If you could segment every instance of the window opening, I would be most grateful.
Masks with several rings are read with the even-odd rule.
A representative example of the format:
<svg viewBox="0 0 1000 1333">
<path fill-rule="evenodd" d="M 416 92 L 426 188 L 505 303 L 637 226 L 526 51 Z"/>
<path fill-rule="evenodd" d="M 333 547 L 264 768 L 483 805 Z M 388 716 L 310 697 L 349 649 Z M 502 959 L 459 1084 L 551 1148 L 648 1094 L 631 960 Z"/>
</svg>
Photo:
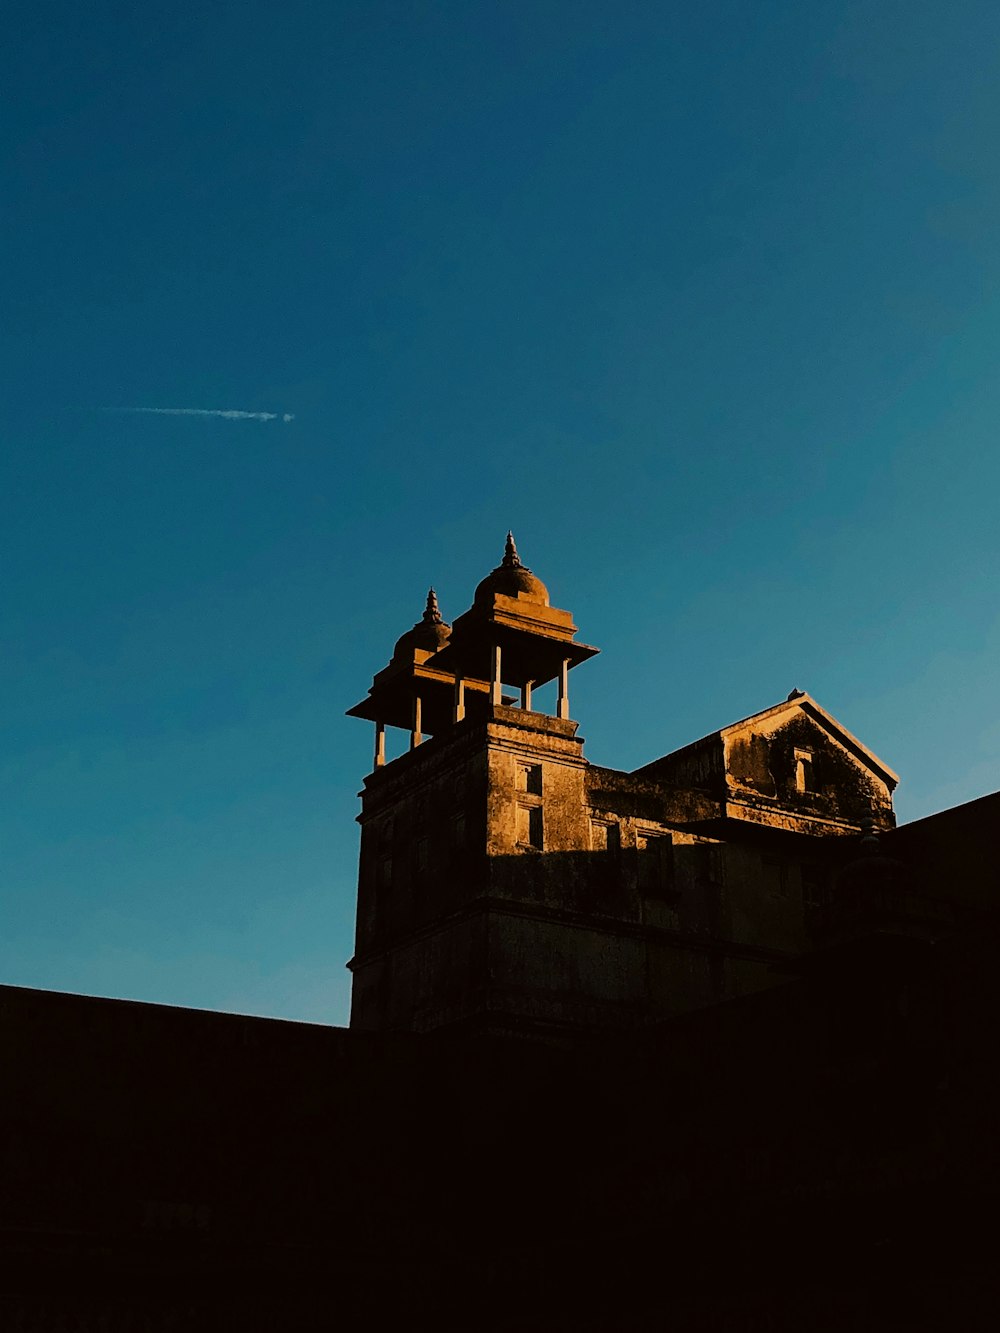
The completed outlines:
<svg viewBox="0 0 1000 1333">
<path fill-rule="evenodd" d="M 801 793 L 811 792 L 815 790 L 815 785 L 813 767 L 813 755 L 810 750 L 796 748 L 794 752 L 795 766 L 795 778 L 796 790 Z"/>
<path fill-rule="evenodd" d="M 638 864 L 638 887 L 644 895 L 668 895 L 672 889 L 673 879 L 673 848 L 672 839 L 667 835 L 655 834 L 651 835 L 639 834 L 637 838 Z"/>
<path fill-rule="evenodd" d="M 517 841 L 519 845 L 539 850 L 543 849 L 543 812 L 541 806 L 528 806 L 519 804 L 517 808 Z"/>
</svg>

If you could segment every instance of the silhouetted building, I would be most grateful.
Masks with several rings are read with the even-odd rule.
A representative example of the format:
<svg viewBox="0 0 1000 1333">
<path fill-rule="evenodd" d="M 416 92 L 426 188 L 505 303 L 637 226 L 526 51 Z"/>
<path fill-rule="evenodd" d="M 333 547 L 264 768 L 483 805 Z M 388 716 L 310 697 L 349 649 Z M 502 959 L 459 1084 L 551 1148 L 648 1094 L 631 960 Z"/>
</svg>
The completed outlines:
<svg viewBox="0 0 1000 1333">
<path fill-rule="evenodd" d="M 376 723 L 375 771 L 365 780 L 352 1026 L 345 1030 L 0 986 L 0 1331 L 327 1330 L 343 1326 L 521 1333 L 665 1327 L 685 1333 L 994 1328 L 998 1311 L 994 1225 L 1000 1181 L 1000 1093 L 995 1071 L 1000 1004 L 996 848 L 1000 793 L 897 829 L 890 804 L 896 775 L 799 690 L 785 701 L 628 774 L 587 764 L 568 707 L 569 670 L 593 655 L 509 542 L 503 563 L 478 586 L 472 607 L 448 630 L 433 599 L 353 713 Z M 385 727 L 405 727 L 412 748 L 386 763 Z M 535 689 L 558 681 L 556 717 L 532 709 Z"/>
<path fill-rule="evenodd" d="M 867 822 L 890 829 L 896 774 L 812 699 L 798 690 L 778 704 L 628 773 L 590 765 L 569 713 L 568 672 L 598 650 L 578 643 L 570 614 L 551 607 L 545 584 L 521 564 L 509 534 L 503 562 L 478 585 L 472 606 L 450 627 L 443 623 L 432 590 L 423 619 L 397 642 L 390 664 L 376 675 L 368 697 L 350 712 L 376 723 L 375 767 L 364 786 L 352 1027 L 383 1030 L 469 1027 L 494 1031 L 584 1034 L 639 1025 L 776 984 L 775 968 L 809 947 L 805 913 L 822 898 L 849 839 Z M 410 751 L 385 764 L 385 726 L 404 727 L 410 734 Z M 556 717 L 532 709 L 535 689 L 556 678 L 559 684 Z"/>
</svg>

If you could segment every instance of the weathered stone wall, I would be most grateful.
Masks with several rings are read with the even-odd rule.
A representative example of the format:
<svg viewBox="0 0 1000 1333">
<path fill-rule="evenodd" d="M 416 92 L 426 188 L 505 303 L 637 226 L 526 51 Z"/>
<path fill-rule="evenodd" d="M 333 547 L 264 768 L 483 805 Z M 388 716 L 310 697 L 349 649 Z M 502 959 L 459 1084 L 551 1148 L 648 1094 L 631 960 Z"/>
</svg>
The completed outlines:
<svg viewBox="0 0 1000 1333">
<path fill-rule="evenodd" d="M 487 730 L 487 823 L 486 850 L 489 857 L 504 857 L 521 848 L 554 853 L 579 850 L 589 845 L 584 798 L 584 763 L 581 741 L 576 738 L 576 724 L 514 709 L 498 708 Z M 521 835 L 532 830 L 522 826 L 518 818 L 519 809 L 542 809 L 541 834 L 537 847 Z"/>
<path fill-rule="evenodd" d="M 885 828 L 893 825 L 891 790 L 883 779 L 807 714 L 797 713 L 750 724 L 743 730 L 725 736 L 726 778 L 731 797 L 762 809 L 842 822 L 858 828 L 865 819 L 873 818 Z M 800 769 L 805 783 L 801 787 L 797 781 Z"/>
<path fill-rule="evenodd" d="M 696 788 L 721 793 L 724 786 L 724 761 L 721 737 L 716 733 L 690 744 L 637 770 L 637 775 L 663 781 L 669 781 L 679 786 Z"/>
<path fill-rule="evenodd" d="M 553 918 L 508 912 L 491 911 L 489 930 L 490 976 L 495 1006 L 506 1015 L 544 1027 L 572 1024 L 593 1029 L 628 1026 L 644 1020 L 647 1012 L 644 943 L 640 935 Z"/>
<path fill-rule="evenodd" d="M 437 922 L 434 928 L 399 940 L 355 969 L 351 1022 L 352 1027 L 373 1030 L 425 1031 L 464 1023 L 486 1003 L 488 966 L 486 917 L 481 913 L 466 913 Z"/>
<path fill-rule="evenodd" d="M 835 850 L 873 809 L 891 821 L 891 795 L 887 782 L 795 704 L 718 734 L 631 774 L 587 764 L 575 723 L 505 706 L 492 706 L 486 719 L 468 719 L 373 774 L 365 783 L 353 1023 L 360 1026 L 426 1029 L 447 1025 L 625 1027 L 779 983 L 781 967 L 808 947 L 805 914 L 844 852 Z"/>
</svg>

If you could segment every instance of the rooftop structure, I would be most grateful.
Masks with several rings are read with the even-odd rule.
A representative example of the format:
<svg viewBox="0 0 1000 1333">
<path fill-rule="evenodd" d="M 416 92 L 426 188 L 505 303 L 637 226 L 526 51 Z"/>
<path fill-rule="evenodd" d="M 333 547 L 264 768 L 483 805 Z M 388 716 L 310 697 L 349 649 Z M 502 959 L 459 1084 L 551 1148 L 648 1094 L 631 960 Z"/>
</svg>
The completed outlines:
<svg viewBox="0 0 1000 1333">
<path fill-rule="evenodd" d="M 477 585 L 471 606 L 448 628 L 431 593 L 423 619 L 398 640 L 390 665 L 376 675 L 366 699 L 349 712 L 375 722 L 375 767 L 364 783 L 352 1024 L 363 1028 L 425 1030 L 448 1027 L 564 1035 L 636 1026 L 782 982 L 788 964 L 810 947 L 809 923 L 861 828 L 892 829 L 896 773 L 806 693 L 796 688 L 782 701 L 628 773 L 590 764 L 569 711 L 568 673 L 599 650 L 579 642 L 571 614 L 553 607 L 545 583 L 522 563 L 509 533 L 502 561 Z M 410 751 L 386 763 L 385 727 L 409 729 Z M 533 689 L 553 679 L 559 681 L 555 716 L 536 710 Z"/>
<path fill-rule="evenodd" d="M 390 664 L 375 676 L 367 698 L 350 710 L 348 714 L 374 721 L 376 726 L 375 767 L 385 764 L 385 727 L 392 726 L 410 730 L 410 748 L 470 716 L 480 720 L 488 714 L 485 706 L 515 702 L 515 697 L 502 694 L 503 681 L 519 687 L 521 709 L 531 711 L 534 687 L 559 679 L 557 717 L 569 717 L 568 671 L 597 653 L 598 649 L 575 642 L 576 628 L 569 613 L 550 606 L 547 588 L 519 559 L 512 534 L 508 531 L 503 559 L 477 586 L 472 606 L 450 628 L 442 620 L 432 588 L 421 620 L 397 641 Z"/>
</svg>

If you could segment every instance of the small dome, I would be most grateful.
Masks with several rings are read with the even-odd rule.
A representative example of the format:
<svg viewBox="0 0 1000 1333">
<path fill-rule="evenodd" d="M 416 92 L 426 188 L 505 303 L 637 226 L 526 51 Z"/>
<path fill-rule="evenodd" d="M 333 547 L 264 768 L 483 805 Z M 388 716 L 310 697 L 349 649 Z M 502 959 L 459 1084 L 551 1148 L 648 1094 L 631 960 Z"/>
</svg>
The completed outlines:
<svg viewBox="0 0 1000 1333">
<path fill-rule="evenodd" d="M 436 594 L 433 588 L 429 590 L 426 607 L 421 620 L 397 640 L 392 657 L 394 661 L 404 658 L 411 659 L 415 651 L 421 650 L 432 653 L 437 652 L 447 644 L 451 634 L 451 629 L 443 620 L 439 610 Z"/>
<path fill-rule="evenodd" d="M 489 600 L 495 593 L 547 606 L 549 606 L 549 596 L 545 585 L 519 559 L 512 535 L 508 532 L 503 561 L 477 586 L 474 601 L 479 602 Z"/>
</svg>

